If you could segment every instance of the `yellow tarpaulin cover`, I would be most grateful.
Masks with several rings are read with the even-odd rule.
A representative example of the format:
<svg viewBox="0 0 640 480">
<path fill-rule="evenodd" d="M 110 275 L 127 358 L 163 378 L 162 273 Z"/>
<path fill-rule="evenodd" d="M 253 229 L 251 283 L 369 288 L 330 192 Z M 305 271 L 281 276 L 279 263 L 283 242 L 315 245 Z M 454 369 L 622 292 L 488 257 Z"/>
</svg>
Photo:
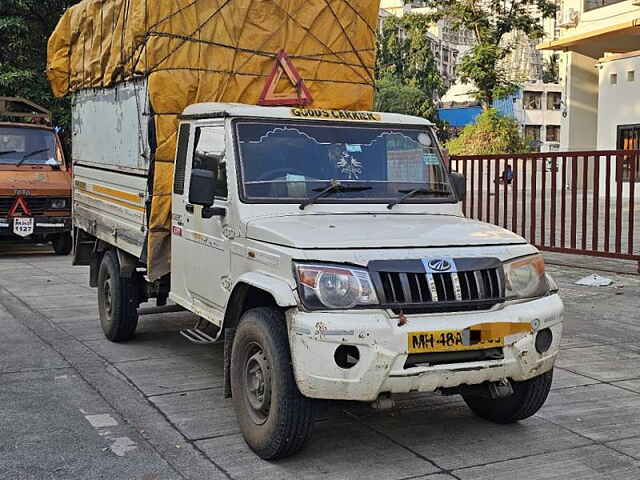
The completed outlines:
<svg viewBox="0 0 640 480">
<path fill-rule="evenodd" d="M 85 88 L 106 87 L 138 77 L 147 77 L 151 105 L 156 115 L 157 148 L 154 164 L 154 183 L 148 242 L 148 273 L 154 280 L 169 272 L 171 192 L 178 116 L 189 104 L 212 101 L 256 104 L 273 67 L 278 51 L 284 50 L 310 90 L 314 103 L 308 107 L 340 109 L 371 110 L 373 98 L 373 74 L 375 59 L 375 32 L 380 2 L 372 0 L 84 0 L 66 12 L 49 40 L 47 73 L 54 93 L 59 97 Z"/>
</svg>

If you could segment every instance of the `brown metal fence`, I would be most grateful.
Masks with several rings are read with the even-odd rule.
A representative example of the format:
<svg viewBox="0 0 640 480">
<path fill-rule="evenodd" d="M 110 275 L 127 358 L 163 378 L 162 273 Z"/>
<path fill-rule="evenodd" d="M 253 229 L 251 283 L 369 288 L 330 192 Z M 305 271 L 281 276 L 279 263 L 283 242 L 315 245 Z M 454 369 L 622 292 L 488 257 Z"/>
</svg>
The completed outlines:
<svg viewBox="0 0 640 480">
<path fill-rule="evenodd" d="M 637 231 L 640 220 L 640 205 L 636 206 L 640 196 L 640 150 L 616 150 L 610 151 L 559 152 L 510 155 L 451 156 L 450 169 L 463 174 L 467 180 L 467 197 L 462 207 L 466 216 L 499 225 L 518 233 L 542 250 L 632 260 L 638 262 L 640 272 L 640 237 Z"/>
</svg>

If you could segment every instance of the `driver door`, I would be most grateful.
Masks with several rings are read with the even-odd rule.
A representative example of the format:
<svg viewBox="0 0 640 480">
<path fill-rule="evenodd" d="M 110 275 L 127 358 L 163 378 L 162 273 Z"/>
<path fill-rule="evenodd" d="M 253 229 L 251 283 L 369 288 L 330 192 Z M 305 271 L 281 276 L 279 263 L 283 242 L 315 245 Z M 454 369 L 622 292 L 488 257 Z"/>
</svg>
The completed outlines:
<svg viewBox="0 0 640 480">
<path fill-rule="evenodd" d="M 179 229 L 174 228 L 173 235 L 174 242 L 172 272 L 181 272 L 177 275 L 172 275 L 172 289 L 195 307 L 204 316 L 210 320 L 220 319 L 228 295 L 223 286 L 224 280 L 229 276 L 230 266 L 230 255 L 229 240 L 222 234 L 225 217 L 217 216 L 203 219 L 201 206 L 190 204 L 189 199 L 191 172 L 195 169 L 213 170 L 216 187 L 216 194 L 213 207 L 228 208 L 225 149 L 225 133 L 224 122 L 205 126 L 190 125 L 192 132 L 184 167 L 184 188 L 182 194 L 176 193 L 174 187 L 174 223 Z"/>
</svg>

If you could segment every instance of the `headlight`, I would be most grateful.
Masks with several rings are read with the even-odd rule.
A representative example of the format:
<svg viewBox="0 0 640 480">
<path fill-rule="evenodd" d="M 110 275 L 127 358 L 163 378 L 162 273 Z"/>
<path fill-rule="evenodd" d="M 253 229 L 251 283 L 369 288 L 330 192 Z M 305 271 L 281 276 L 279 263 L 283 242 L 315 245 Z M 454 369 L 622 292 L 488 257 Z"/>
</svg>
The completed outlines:
<svg viewBox="0 0 640 480">
<path fill-rule="evenodd" d="M 63 209 L 67 208 L 67 199 L 53 199 L 50 204 L 50 208 L 56 210 Z"/>
<path fill-rule="evenodd" d="M 543 296 L 547 294 L 549 290 L 549 286 L 545 272 L 545 265 L 542 255 L 535 255 L 505 263 L 504 267 L 506 282 L 506 295 L 507 299 L 520 299 L 535 298 Z"/>
<path fill-rule="evenodd" d="M 300 264 L 295 266 L 300 293 L 303 304 L 310 309 L 348 309 L 358 306 L 374 305 L 379 303 L 367 269 L 319 265 Z"/>
</svg>

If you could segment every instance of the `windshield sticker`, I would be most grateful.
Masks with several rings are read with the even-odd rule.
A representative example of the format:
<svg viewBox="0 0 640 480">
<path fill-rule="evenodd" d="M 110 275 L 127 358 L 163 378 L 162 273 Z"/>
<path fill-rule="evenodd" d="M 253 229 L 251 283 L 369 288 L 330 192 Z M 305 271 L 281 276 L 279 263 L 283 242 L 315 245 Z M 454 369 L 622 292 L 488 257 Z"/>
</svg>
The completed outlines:
<svg viewBox="0 0 640 480">
<path fill-rule="evenodd" d="M 362 152 L 362 146 L 358 144 L 345 144 L 347 152 L 352 153 L 358 153 Z"/>
<path fill-rule="evenodd" d="M 287 173 L 285 178 L 287 183 L 287 192 L 290 197 L 304 197 L 306 194 L 306 176 L 302 175 Z"/>
<path fill-rule="evenodd" d="M 420 144 L 428 147 L 432 146 L 432 141 L 431 136 L 425 133 L 422 133 L 418 135 L 417 139 Z"/>
<path fill-rule="evenodd" d="M 432 153 L 423 153 L 423 160 L 426 166 L 427 165 L 439 165 L 439 159 L 437 155 Z"/>
<path fill-rule="evenodd" d="M 331 145 L 330 143 L 324 142 L 320 142 L 316 139 L 304 132 L 296 128 L 282 127 L 276 127 L 269 131 L 265 134 L 261 136 L 259 140 L 253 140 L 249 141 L 241 140 L 240 143 L 242 144 L 246 143 L 255 144 L 259 144 L 263 142 L 276 133 L 280 133 L 295 132 L 303 136 L 319 145 Z"/>
<path fill-rule="evenodd" d="M 343 174 L 348 175 L 349 179 L 359 179 L 359 177 L 362 173 L 362 163 L 345 151 L 337 162 L 337 166 Z"/>
<path fill-rule="evenodd" d="M 295 174 L 287 173 L 286 177 L 286 181 L 289 182 L 305 182 L 307 178 L 303 175 L 299 175 Z"/>
<path fill-rule="evenodd" d="M 14 135 L 2 135 L 0 138 L 0 151 L 11 151 L 19 153 L 24 153 L 26 148 L 25 147 L 25 136 L 21 135 L 20 136 Z"/>
<path fill-rule="evenodd" d="M 291 108 L 291 114 L 296 117 L 305 118 L 313 118 L 335 120 L 346 120 L 369 121 L 381 121 L 381 115 L 377 114 L 378 113 L 341 110 L 308 109 Z"/>
</svg>

